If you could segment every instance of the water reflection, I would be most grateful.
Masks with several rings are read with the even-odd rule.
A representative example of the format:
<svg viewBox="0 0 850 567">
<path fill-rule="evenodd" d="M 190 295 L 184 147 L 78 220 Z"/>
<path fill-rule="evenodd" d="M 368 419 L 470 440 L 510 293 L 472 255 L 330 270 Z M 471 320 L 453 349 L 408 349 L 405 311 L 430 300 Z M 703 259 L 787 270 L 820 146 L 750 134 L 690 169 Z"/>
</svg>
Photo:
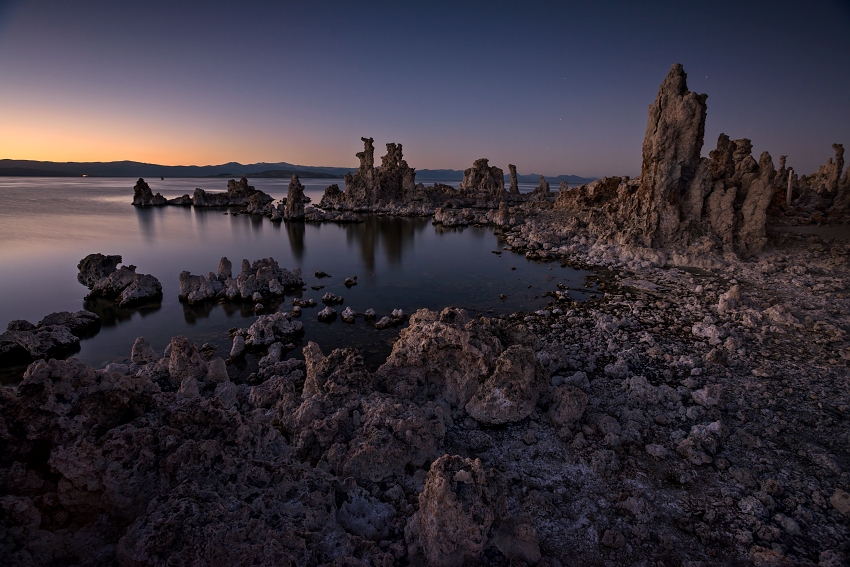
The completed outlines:
<svg viewBox="0 0 850 567">
<path fill-rule="evenodd" d="M 346 225 L 346 238 L 348 243 L 359 246 L 362 260 L 371 271 L 375 268 L 376 251 L 379 245 L 383 248 L 389 265 L 401 265 L 403 252 L 413 246 L 415 235 L 422 232 L 430 223 L 430 218 L 418 218 L 381 217 L 373 215 L 366 215 L 363 223 Z"/>
<path fill-rule="evenodd" d="M 306 223 L 302 221 L 284 221 L 293 257 L 300 262 L 303 262 L 305 247 L 305 243 Z"/>
<path fill-rule="evenodd" d="M 124 322 L 130 321 L 135 313 L 139 313 L 143 318 L 158 312 L 162 307 L 161 303 L 155 303 L 146 305 L 139 307 L 122 307 L 117 305 L 113 301 L 101 298 L 95 299 L 86 299 L 83 303 L 84 309 L 92 312 L 98 315 L 101 319 L 102 323 L 102 327 L 114 327 Z"/>
<path fill-rule="evenodd" d="M 252 318 L 256 316 L 253 303 L 246 301 L 244 302 L 240 301 L 230 302 L 226 301 L 216 302 L 206 302 L 198 304 L 190 304 L 187 302 L 181 301 L 184 320 L 188 325 L 194 325 L 204 319 L 209 319 L 220 306 L 227 318 L 230 318 L 237 314 L 242 319 Z M 282 298 L 265 298 L 263 302 L 265 313 L 273 313 L 279 309 L 286 310 L 285 300 Z M 238 324 L 243 327 L 243 322 Z"/>
</svg>

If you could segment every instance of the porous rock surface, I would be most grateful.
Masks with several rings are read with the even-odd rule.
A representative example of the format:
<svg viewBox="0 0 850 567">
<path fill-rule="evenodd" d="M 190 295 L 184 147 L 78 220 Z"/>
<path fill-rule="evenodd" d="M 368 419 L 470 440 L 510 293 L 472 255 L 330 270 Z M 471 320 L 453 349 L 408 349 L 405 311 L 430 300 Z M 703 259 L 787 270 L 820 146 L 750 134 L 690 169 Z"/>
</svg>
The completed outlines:
<svg viewBox="0 0 850 567">
<path fill-rule="evenodd" d="M 177 336 L 161 358 L 139 339 L 130 361 L 99 372 L 74 360 L 32 363 L 20 387 L 0 389 L 0 547 L 12 564 L 76 563 L 133 565 L 190 562 L 313 565 L 773 565 L 838 566 L 848 564 L 850 533 L 850 387 L 850 299 L 850 244 L 775 230 L 770 223 L 830 222 L 848 173 L 840 174 L 835 192 L 814 188 L 835 177 L 838 160 L 811 179 L 796 178 L 783 159 L 777 173 L 767 155 L 754 160 L 749 140 L 722 137 L 707 159 L 695 154 L 706 100 L 687 90 L 682 69 L 674 65 L 651 109 L 642 179 L 605 178 L 574 191 L 563 185 L 556 204 L 508 196 L 497 206 L 445 206 L 440 223 L 497 223 L 504 248 L 528 258 L 596 267 L 592 297 L 580 303 L 553 282 L 548 308 L 499 318 L 473 317 L 463 310 L 417 311 L 399 335 L 385 364 L 371 373 L 356 348 L 324 352 L 313 342 L 303 349 L 304 362 L 284 358 L 288 337 L 274 335 L 251 385 L 229 377 L 223 361 L 205 361 L 197 348 Z M 791 182 L 793 207 L 775 204 Z M 379 173 L 365 151 L 360 168 Z"/>
<path fill-rule="evenodd" d="M 160 283 L 154 275 L 136 273 L 136 265 L 125 265 L 115 268 L 121 261 L 121 255 L 107 256 L 98 253 L 88 255 L 79 262 L 77 280 L 91 290 L 85 299 L 103 298 L 116 301 L 119 306 L 133 306 L 158 301 L 162 296 L 162 288 Z"/>
<path fill-rule="evenodd" d="M 243 258 L 240 271 L 236 277 L 232 277 L 232 263 L 225 257 L 221 257 L 217 272 L 209 272 L 207 276 L 192 275 L 189 271 L 182 271 L 179 276 L 180 284 L 179 298 L 191 304 L 220 299 L 251 301 L 256 302 L 255 294 L 259 293 L 261 297 L 282 296 L 285 290 L 300 289 L 303 284 L 300 267 L 291 271 L 282 267 L 271 257 L 258 260 L 252 263 Z"/>
</svg>

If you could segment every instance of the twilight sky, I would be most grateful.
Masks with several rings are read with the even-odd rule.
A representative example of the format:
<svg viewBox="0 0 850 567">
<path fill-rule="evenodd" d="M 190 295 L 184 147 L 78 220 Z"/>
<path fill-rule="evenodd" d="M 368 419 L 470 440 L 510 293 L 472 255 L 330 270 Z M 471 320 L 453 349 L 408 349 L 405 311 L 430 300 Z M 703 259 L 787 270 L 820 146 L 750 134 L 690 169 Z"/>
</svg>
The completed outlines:
<svg viewBox="0 0 850 567">
<path fill-rule="evenodd" d="M 374 136 L 378 156 L 387 142 L 400 142 L 411 167 L 464 169 L 480 156 L 505 169 L 510 161 L 523 173 L 594 175 L 638 175 L 648 108 L 672 62 L 683 63 L 691 90 L 709 94 L 704 156 L 715 147 L 718 134 L 752 138 L 755 156 L 767 149 L 777 162 L 782 153 L 799 173 L 810 173 L 832 156 L 832 142 L 850 144 L 850 4 L 849 0 L 671 2 L 636 3 L 599 0 L 583 2 L 371 2 L 147 1 L 130 3 L 111 0 L 0 0 L 0 158 L 70 161 L 134 160 L 174 165 L 287 161 L 305 165 L 356 166 L 361 136 Z"/>
</svg>

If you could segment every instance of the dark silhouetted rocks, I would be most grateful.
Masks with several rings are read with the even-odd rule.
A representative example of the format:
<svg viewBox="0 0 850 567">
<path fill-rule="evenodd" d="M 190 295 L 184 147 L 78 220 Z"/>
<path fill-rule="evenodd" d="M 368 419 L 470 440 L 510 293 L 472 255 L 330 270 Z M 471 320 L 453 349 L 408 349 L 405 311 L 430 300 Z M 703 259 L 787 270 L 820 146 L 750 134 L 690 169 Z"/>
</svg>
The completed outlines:
<svg viewBox="0 0 850 567">
<path fill-rule="evenodd" d="M 90 289 L 101 279 L 114 272 L 122 261 L 121 255 L 104 255 L 99 253 L 95 253 L 87 256 L 80 261 L 77 267 L 79 272 L 77 276 L 77 281 Z"/>
<path fill-rule="evenodd" d="M 154 195 L 148 184 L 144 181 L 143 177 L 139 179 L 134 187 L 134 196 L 132 204 L 136 206 L 162 206 L 168 204 L 167 200 L 162 195 L 158 193 Z"/>
<path fill-rule="evenodd" d="M 257 302 L 257 297 L 282 296 L 287 289 L 300 289 L 303 285 L 300 268 L 291 271 L 282 267 L 272 258 L 266 258 L 250 263 L 247 259 L 243 259 L 240 273 L 233 279 L 232 274 L 232 263 L 224 256 L 220 261 L 217 273 L 209 272 L 207 276 L 192 275 L 189 271 L 182 271 L 179 277 L 180 283 L 179 298 L 192 304 L 218 299 L 250 301 Z"/>
</svg>

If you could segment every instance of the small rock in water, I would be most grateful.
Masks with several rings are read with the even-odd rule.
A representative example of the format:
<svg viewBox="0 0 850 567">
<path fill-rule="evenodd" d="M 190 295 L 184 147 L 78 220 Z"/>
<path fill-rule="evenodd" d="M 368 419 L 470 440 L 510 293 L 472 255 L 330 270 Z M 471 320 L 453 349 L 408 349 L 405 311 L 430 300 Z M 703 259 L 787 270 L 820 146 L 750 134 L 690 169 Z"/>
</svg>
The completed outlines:
<svg viewBox="0 0 850 567">
<path fill-rule="evenodd" d="M 318 313 L 318 317 L 319 321 L 330 322 L 336 319 L 337 315 L 336 310 L 329 306 L 327 306 Z"/>
<path fill-rule="evenodd" d="M 256 303 L 254 307 L 254 311 L 257 312 L 261 311 L 265 308 L 264 307 L 262 303 Z"/>
<path fill-rule="evenodd" d="M 331 277 L 330 275 L 325 272 L 320 270 L 320 271 L 315 272 L 315 277 L 320 278 Z"/>
<path fill-rule="evenodd" d="M 296 305 L 292 307 L 291 314 L 294 317 L 300 317 L 302 310 L 301 306 Z"/>
<path fill-rule="evenodd" d="M 301 308 L 306 307 L 315 307 L 318 303 L 312 299 L 307 299 L 293 298 L 292 302 L 294 306 Z"/>
<path fill-rule="evenodd" d="M 375 328 L 381 330 L 391 326 L 391 322 L 390 317 L 386 316 L 385 316 L 378 320 L 375 324 Z"/>
<path fill-rule="evenodd" d="M 314 285 L 310 287 L 312 288 L 310 289 L 317 290 L 317 291 L 322 289 L 325 287 L 322 285 Z"/>
<path fill-rule="evenodd" d="M 232 347 L 230 353 L 231 358 L 235 358 L 239 357 L 244 353 L 245 347 L 245 340 L 243 336 L 239 335 L 234 337 Z"/>
<path fill-rule="evenodd" d="M 349 288 L 355 285 L 357 285 L 356 278 L 357 277 L 353 278 L 346 278 L 344 281 L 344 285 Z"/>
<path fill-rule="evenodd" d="M 376 317 L 376 313 L 374 309 L 370 308 L 365 311 L 364 315 L 367 320 L 374 320 Z"/>
<path fill-rule="evenodd" d="M 353 323 L 355 320 L 355 313 L 353 309 L 349 306 L 342 312 L 341 317 L 344 322 L 349 323 Z"/>
<path fill-rule="evenodd" d="M 330 305 L 343 303 L 344 300 L 345 299 L 330 292 L 326 292 L 322 297 L 322 302 Z"/>
</svg>

